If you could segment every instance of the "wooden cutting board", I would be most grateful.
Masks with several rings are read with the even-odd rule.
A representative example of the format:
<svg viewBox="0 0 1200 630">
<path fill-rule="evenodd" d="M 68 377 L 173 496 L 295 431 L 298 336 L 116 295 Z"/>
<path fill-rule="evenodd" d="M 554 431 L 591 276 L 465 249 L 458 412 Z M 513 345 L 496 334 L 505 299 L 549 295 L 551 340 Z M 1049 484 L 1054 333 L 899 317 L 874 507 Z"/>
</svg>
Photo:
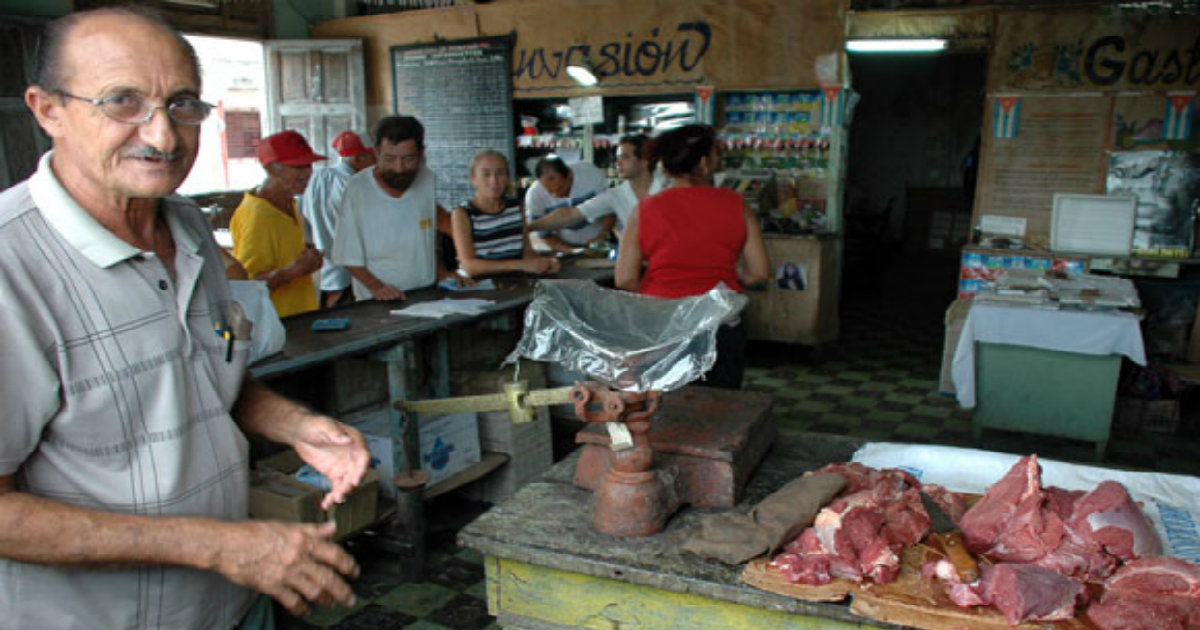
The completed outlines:
<svg viewBox="0 0 1200 630">
<path fill-rule="evenodd" d="M 857 582 L 835 577 L 829 584 L 815 585 L 791 583 L 775 568 L 770 565 L 767 557 L 759 557 L 748 562 L 740 577 L 743 582 L 759 589 L 791 597 L 800 600 L 814 602 L 840 602 L 850 593 L 861 587 Z"/>
<path fill-rule="evenodd" d="M 922 578 L 920 567 L 926 560 L 941 557 L 938 553 L 923 545 L 914 545 L 905 550 L 900 573 L 895 581 L 885 584 L 864 583 L 854 594 L 850 610 L 856 614 L 880 621 L 930 630 L 1089 630 L 1094 630 L 1095 626 L 1081 616 L 1068 620 L 1049 622 L 1027 622 L 1011 627 L 1000 612 L 992 606 L 960 607 L 954 604 L 945 593 L 939 580 Z"/>
<path fill-rule="evenodd" d="M 940 582 L 923 578 L 920 569 L 926 558 L 933 559 L 939 557 L 938 553 L 923 545 L 915 545 L 906 549 L 903 555 L 901 571 L 896 580 L 886 584 L 876 584 L 868 580 L 860 584 L 845 579 L 836 579 L 829 584 L 818 586 L 790 583 L 764 558 L 758 558 L 748 563 L 741 576 L 744 582 L 760 589 L 806 601 L 836 602 L 851 596 L 850 611 L 863 617 L 883 622 L 931 630 L 1096 630 L 1096 626 L 1081 614 L 1074 619 L 1052 622 L 1027 622 L 1014 626 L 1008 625 L 1003 615 L 992 606 L 964 608 L 955 605 L 945 593 Z"/>
</svg>

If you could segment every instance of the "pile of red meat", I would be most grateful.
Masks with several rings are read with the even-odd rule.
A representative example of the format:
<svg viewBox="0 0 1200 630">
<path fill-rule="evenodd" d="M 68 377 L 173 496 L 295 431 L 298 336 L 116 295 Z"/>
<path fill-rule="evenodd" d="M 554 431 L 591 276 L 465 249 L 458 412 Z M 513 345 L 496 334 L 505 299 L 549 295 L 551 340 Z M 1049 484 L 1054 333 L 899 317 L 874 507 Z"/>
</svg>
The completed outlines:
<svg viewBox="0 0 1200 630">
<path fill-rule="evenodd" d="M 941 561 L 923 571 L 940 576 L 951 600 L 961 606 L 994 605 L 1012 625 L 1026 620 L 1047 621 L 1073 618 L 1078 605 L 1090 603 L 1088 584 L 1103 585 L 1102 595 L 1088 607 L 1087 614 L 1096 625 L 1106 630 L 1188 628 L 1200 629 L 1200 566 L 1176 559 L 1159 557 L 1163 549 L 1152 525 L 1121 483 L 1106 480 L 1087 492 L 1042 486 L 1036 455 L 1020 459 L 959 521 L 967 548 L 996 563 L 982 563 L 980 579 L 970 584 L 961 582 L 950 563 Z"/>
<path fill-rule="evenodd" d="M 830 464 L 819 471 L 840 473 L 846 480 L 846 486 L 841 495 L 816 515 L 814 523 L 771 561 L 790 582 L 818 585 L 829 583 L 833 577 L 860 581 L 866 576 L 878 583 L 892 582 L 899 572 L 903 547 L 919 543 L 929 530 L 930 519 L 921 503 L 919 492 L 923 491 L 937 502 L 951 518 L 957 520 L 965 512 L 965 504 L 959 496 L 938 485 L 923 485 L 908 473 L 896 469 L 876 470 L 853 462 Z"/>
<path fill-rule="evenodd" d="M 847 479 L 847 490 L 817 515 L 813 524 L 771 561 L 793 583 L 826 584 L 833 576 L 858 581 L 868 577 L 880 584 L 894 580 L 899 572 L 902 548 L 918 542 L 928 533 L 930 520 L 920 502 L 919 491 L 930 495 L 961 528 L 968 549 L 982 558 L 979 580 L 964 584 L 951 564 L 944 560 L 927 564 L 921 571 L 927 578 L 939 577 L 950 599 L 961 607 L 993 605 L 1014 625 L 1026 620 L 1047 621 L 1073 618 L 1079 605 L 1088 604 L 1087 615 L 1103 630 L 1128 630 L 1148 628 L 1200 630 L 1200 566 L 1161 556 L 1162 546 L 1152 526 L 1122 484 L 1107 480 L 1088 492 L 1042 486 L 1036 455 L 1023 458 L 968 511 L 959 496 L 935 485 L 923 485 L 902 470 L 874 470 L 855 463 L 832 464 L 821 470 L 840 473 Z M 1088 583 L 1104 587 L 1099 599 L 1091 599 Z"/>
</svg>

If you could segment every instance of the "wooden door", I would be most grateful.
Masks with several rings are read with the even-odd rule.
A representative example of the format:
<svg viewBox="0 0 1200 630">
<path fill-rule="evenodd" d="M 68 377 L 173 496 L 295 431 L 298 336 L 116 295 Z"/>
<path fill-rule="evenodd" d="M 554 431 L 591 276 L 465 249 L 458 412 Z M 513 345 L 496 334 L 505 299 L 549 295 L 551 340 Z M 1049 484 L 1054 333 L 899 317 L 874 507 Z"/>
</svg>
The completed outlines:
<svg viewBox="0 0 1200 630">
<path fill-rule="evenodd" d="M 279 40 L 266 42 L 264 48 L 267 77 L 268 128 L 264 136 L 290 129 L 302 133 L 317 153 L 331 155 L 330 143 L 337 134 L 345 130 L 353 130 L 366 135 L 364 71 L 361 40 L 353 39 L 331 40 Z"/>
<path fill-rule="evenodd" d="M 24 103 L 24 92 L 32 77 L 34 55 L 38 25 L 14 21 L 0 21 L 0 60 L 4 60 L 5 71 L 0 72 L 0 190 L 5 189 L 29 177 L 35 171 L 40 155 L 50 148 L 49 139 L 40 129 L 35 119 Z"/>
</svg>

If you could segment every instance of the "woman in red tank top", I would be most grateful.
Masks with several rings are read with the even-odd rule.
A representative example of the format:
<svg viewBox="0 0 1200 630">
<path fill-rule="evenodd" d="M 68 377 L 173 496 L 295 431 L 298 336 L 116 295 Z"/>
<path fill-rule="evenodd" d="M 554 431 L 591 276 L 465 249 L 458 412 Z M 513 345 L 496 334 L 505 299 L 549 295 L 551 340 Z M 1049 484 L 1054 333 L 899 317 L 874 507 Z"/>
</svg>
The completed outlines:
<svg viewBox="0 0 1200 630">
<path fill-rule="evenodd" d="M 713 176 L 720 166 L 719 148 L 713 128 L 701 125 L 689 125 L 660 134 L 654 141 L 653 152 L 673 181 L 672 187 L 641 201 L 636 214 L 632 215 L 622 236 L 615 273 L 617 288 L 665 298 L 678 298 L 704 294 L 721 282 L 740 293 L 746 285 L 763 284 L 770 276 L 770 266 L 758 219 L 749 211 L 740 195 L 731 190 L 714 187 Z M 740 388 L 744 369 L 745 324 L 722 326 L 718 333 L 718 362 L 704 379 L 706 385 Z"/>
</svg>

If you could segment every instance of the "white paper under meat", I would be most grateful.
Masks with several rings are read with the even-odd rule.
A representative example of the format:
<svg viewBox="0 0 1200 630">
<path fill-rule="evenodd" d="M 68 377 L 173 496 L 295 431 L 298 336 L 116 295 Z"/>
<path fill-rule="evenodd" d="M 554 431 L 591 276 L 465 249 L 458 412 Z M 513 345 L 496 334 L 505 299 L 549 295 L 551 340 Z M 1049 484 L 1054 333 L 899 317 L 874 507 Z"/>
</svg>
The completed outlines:
<svg viewBox="0 0 1200 630">
<path fill-rule="evenodd" d="M 1200 478 L 1166 473 L 1134 472 L 1054 461 L 1040 458 L 1043 486 L 1051 485 L 1071 490 L 1091 490 L 1102 481 L 1113 480 L 1125 485 L 1133 499 L 1141 503 L 1143 510 L 1153 522 L 1163 544 L 1165 555 L 1200 564 Z M 957 492 L 982 494 L 1011 468 L 1021 456 L 967 448 L 891 443 L 867 443 L 857 450 L 852 460 L 876 468 L 900 468 L 910 473 L 924 483 L 937 483 Z"/>
</svg>

